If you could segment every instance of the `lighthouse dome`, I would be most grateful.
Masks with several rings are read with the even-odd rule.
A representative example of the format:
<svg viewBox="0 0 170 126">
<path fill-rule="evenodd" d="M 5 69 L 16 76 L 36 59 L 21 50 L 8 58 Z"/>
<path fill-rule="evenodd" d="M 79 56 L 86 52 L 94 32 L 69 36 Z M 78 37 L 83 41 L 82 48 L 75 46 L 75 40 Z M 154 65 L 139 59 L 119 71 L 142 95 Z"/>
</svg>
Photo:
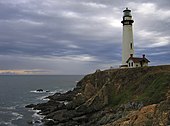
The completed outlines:
<svg viewBox="0 0 170 126">
<path fill-rule="evenodd" d="M 123 16 L 131 16 L 131 9 L 130 11 L 127 7 L 123 12 L 124 13 Z"/>
</svg>

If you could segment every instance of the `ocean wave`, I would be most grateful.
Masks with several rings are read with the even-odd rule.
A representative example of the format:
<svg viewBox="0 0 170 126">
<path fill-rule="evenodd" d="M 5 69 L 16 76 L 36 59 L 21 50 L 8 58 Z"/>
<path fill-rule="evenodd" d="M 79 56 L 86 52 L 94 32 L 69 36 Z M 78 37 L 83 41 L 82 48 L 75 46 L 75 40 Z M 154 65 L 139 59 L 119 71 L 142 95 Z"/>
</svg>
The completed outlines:
<svg viewBox="0 0 170 126">
<path fill-rule="evenodd" d="M 55 91 L 50 91 L 49 94 L 54 94 L 59 90 L 53 90 Z"/>
<path fill-rule="evenodd" d="M 12 115 L 16 117 L 11 120 L 13 121 L 14 120 L 18 120 L 23 118 L 23 115 L 16 112 L 12 112 Z"/>
<path fill-rule="evenodd" d="M 42 96 L 37 98 L 38 100 L 49 101 L 51 99 L 47 98 L 49 95 L 44 95 L 46 96 Z"/>
<path fill-rule="evenodd" d="M 42 119 L 46 116 L 38 114 L 41 110 L 36 110 L 30 109 L 29 111 L 35 112 L 34 113 L 32 116 L 34 119 Z"/>
<path fill-rule="evenodd" d="M 55 89 L 57 90 L 50 91 L 49 94 L 54 94 L 58 92 L 59 93 L 64 93 L 66 91 L 62 89 Z"/>
<path fill-rule="evenodd" d="M 44 118 L 44 116 L 39 114 L 37 112 L 35 113 L 31 116 L 35 119 L 40 119 L 40 120 Z"/>
<path fill-rule="evenodd" d="M 41 93 L 39 94 L 45 93 L 49 93 L 47 91 L 49 90 L 45 91 L 47 90 L 40 91 L 34 90 L 29 92 L 34 93 Z"/>
<path fill-rule="evenodd" d="M 9 121 L 9 122 L 2 121 L 1 120 L 0 125 L 13 126 L 17 126 L 11 123 L 13 122 Z"/>
<path fill-rule="evenodd" d="M 51 91 L 49 90 L 44 90 L 40 91 L 36 90 L 32 90 L 29 92 L 33 93 L 37 93 L 39 94 L 46 93 L 51 94 L 55 94 L 56 92 L 60 93 L 64 93 L 68 91 L 69 90 L 73 90 L 74 88 L 69 89 L 71 88 L 66 89 L 62 89 L 57 87 L 56 89 Z"/>
<path fill-rule="evenodd" d="M 33 110 L 31 111 L 36 112 L 32 115 L 33 121 L 32 119 L 33 124 L 37 126 L 38 125 L 39 126 L 43 125 L 43 122 L 41 120 L 46 116 L 38 114 L 40 111 L 41 110 Z"/>
<path fill-rule="evenodd" d="M 18 105 L 14 106 L 4 107 L 0 107 L 0 110 L 15 110 L 17 106 Z"/>
<path fill-rule="evenodd" d="M 23 118 L 23 115 L 16 112 L 8 111 L 4 112 L 2 112 L 0 113 L 4 115 L 2 116 L 6 116 L 3 118 L 6 120 L 0 121 L 0 125 L 7 126 L 18 126 L 12 123 L 12 122 Z M 5 118 L 7 115 L 8 117 L 9 118 Z"/>
</svg>

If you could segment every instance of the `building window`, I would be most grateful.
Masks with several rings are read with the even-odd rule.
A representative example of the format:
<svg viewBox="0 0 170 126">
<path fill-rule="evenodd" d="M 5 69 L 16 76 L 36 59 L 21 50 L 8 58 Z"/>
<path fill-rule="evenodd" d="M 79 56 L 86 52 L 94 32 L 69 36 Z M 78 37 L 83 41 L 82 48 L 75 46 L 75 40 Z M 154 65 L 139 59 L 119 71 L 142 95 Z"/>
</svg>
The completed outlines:
<svg viewBox="0 0 170 126">
<path fill-rule="evenodd" d="M 131 62 L 131 66 L 133 67 L 133 62 Z"/>
<path fill-rule="evenodd" d="M 130 61 L 129 63 L 129 68 L 130 66 Z"/>
<path fill-rule="evenodd" d="M 133 48 L 132 43 L 131 42 L 130 47 L 132 50 Z"/>
<path fill-rule="evenodd" d="M 135 66 L 138 67 L 138 65 Z"/>
</svg>

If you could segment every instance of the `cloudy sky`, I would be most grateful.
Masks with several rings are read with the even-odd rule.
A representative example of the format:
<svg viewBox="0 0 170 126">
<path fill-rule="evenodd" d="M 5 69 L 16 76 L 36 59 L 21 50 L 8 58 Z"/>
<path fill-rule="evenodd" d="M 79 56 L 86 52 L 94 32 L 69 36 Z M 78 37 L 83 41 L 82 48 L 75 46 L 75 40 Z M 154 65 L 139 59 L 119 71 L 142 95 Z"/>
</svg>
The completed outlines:
<svg viewBox="0 0 170 126">
<path fill-rule="evenodd" d="M 129 7 L 132 11 L 133 18 L 135 21 L 133 28 L 134 28 L 134 33 L 135 55 L 140 56 L 144 53 L 151 62 L 150 65 L 169 64 L 170 62 L 170 0 L 133 0 L 129 1 L 121 0 L 0 0 L 0 74 L 9 74 L 13 73 L 20 74 L 85 74 L 93 72 L 97 69 L 108 69 L 110 66 L 117 67 L 121 64 L 121 53 L 122 31 L 122 24 L 120 23 L 122 19 L 122 12 L 125 7 Z"/>
</svg>

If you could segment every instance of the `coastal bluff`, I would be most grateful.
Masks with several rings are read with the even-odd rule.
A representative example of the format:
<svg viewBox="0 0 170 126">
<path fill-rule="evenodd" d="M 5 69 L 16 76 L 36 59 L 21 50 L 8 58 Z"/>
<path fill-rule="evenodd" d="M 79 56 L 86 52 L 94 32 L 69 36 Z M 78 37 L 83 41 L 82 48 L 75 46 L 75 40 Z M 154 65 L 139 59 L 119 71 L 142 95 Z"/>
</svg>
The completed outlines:
<svg viewBox="0 0 170 126">
<path fill-rule="evenodd" d="M 84 78 L 78 82 L 74 89 L 63 94 L 57 93 L 47 98 L 51 99 L 45 103 L 35 104 L 37 105 L 32 104 L 25 106 L 28 108 L 32 108 L 36 110 L 42 110 L 38 113 L 46 116 L 43 118 L 44 125 L 51 126 L 103 126 L 160 126 L 158 125 L 165 126 L 170 125 L 170 65 L 164 65 L 160 66 L 156 66 L 135 68 L 117 69 L 111 69 L 102 71 L 98 70 L 95 73 L 84 76 Z"/>
</svg>

